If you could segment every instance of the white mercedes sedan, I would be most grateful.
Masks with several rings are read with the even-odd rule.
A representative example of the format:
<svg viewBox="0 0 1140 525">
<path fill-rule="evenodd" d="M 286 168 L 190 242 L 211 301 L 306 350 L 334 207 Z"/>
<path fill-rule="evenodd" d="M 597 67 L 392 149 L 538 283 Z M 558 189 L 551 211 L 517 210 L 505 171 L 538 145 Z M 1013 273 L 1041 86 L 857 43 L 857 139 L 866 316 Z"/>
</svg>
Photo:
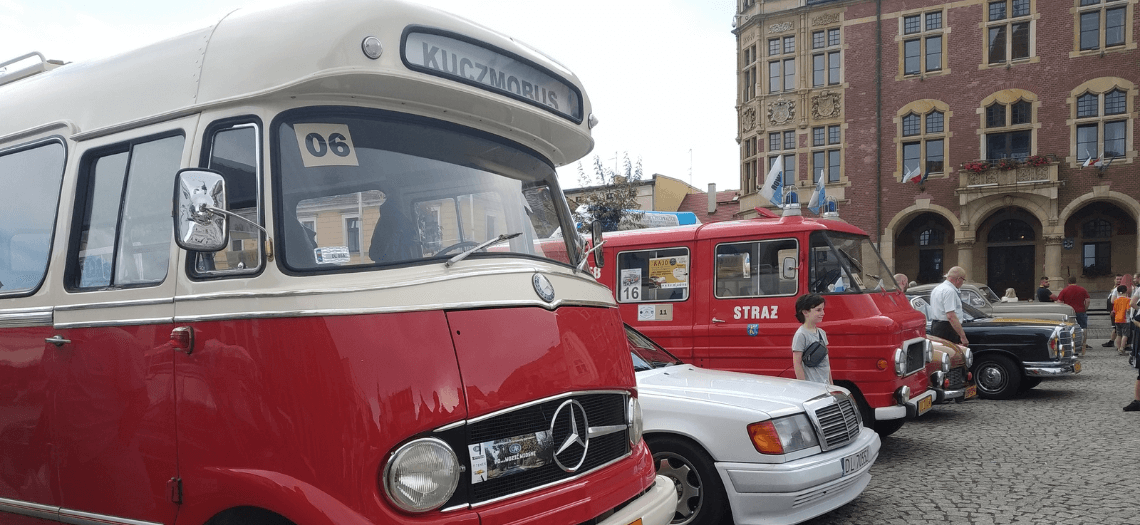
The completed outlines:
<svg viewBox="0 0 1140 525">
<path fill-rule="evenodd" d="M 860 495 L 871 480 L 870 469 L 879 454 L 880 440 L 875 432 L 863 426 L 856 406 L 848 391 L 839 386 L 782 378 L 704 369 L 682 362 L 633 328 L 625 326 L 637 379 L 644 426 L 644 437 L 653 454 L 658 473 L 674 480 L 679 499 L 672 524 L 719 524 L 729 510 L 736 525 L 799 523 L 840 507 Z"/>
</svg>

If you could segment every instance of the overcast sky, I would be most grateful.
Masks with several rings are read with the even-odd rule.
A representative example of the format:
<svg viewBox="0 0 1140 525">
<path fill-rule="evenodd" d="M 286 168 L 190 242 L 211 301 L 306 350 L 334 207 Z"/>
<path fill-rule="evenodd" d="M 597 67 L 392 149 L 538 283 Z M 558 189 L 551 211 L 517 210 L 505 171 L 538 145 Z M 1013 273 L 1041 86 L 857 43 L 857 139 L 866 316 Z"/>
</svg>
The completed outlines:
<svg viewBox="0 0 1140 525">
<path fill-rule="evenodd" d="M 571 3 L 528 0 L 435 0 L 424 3 L 452 12 L 519 39 L 548 54 L 576 73 L 584 84 L 600 123 L 594 130 L 595 148 L 582 162 L 588 171 L 596 154 L 608 167 L 627 151 L 633 162 L 641 156 L 645 177 L 658 173 L 688 182 L 704 192 L 711 181 L 721 190 L 739 188 L 738 148 L 735 141 L 735 40 L 730 31 L 736 0 L 579 0 Z M 75 62 L 109 55 L 215 23 L 232 9 L 282 3 L 263 0 L 196 0 L 189 2 L 122 0 L 0 0 L 0 62 L 35 50 L 52 59 Z M 562 185 L 577 187 L 577 161 L 559 169 Z"/>
</svg>

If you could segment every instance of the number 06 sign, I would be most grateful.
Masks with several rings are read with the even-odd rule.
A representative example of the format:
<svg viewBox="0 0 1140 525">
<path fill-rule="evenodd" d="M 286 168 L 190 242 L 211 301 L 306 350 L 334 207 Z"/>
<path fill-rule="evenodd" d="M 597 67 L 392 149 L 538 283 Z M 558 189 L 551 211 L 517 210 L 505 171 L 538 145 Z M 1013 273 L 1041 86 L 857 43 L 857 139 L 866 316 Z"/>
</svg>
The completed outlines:
<svg viewBox="0 0 1140 525">
<path fill-rule="evenodd" d="M 357 166 L 358 162 L 348 126 L 343 124 L 295 124 L 294 129 L 299 146 L 303 165 L 307 167 L 334 166 Z"/>
</svg>

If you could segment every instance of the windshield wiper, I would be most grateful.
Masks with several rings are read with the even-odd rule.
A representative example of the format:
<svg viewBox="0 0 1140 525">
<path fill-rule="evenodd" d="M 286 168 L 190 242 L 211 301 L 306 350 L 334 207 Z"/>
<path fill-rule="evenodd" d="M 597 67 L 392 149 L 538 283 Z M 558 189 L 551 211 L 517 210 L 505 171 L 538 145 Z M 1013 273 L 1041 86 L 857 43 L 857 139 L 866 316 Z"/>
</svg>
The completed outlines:
<svg viewBox="0 0 1140 525">
<path fill-rule="evenodd" d="M 495 238 L 490 239 L 478 245 L 460 253 L 445 262 L 445 267 L 449 267 L 459 262 L 472 253 L 493 244 L 515 238 L 522 234 L 520 232 L 510 234 L 502 234 Z"/>
</svg>

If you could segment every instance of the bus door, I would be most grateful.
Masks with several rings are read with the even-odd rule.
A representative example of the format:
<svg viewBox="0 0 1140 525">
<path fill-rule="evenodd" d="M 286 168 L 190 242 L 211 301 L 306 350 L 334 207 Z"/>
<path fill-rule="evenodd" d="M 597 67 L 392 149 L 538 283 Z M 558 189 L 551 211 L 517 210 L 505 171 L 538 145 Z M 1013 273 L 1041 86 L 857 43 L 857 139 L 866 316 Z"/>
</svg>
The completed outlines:
<svg viewBox="0 0 1140 525">
<path fill-rule="evenodd" d="M 713 286 L 709 292 L 709 349 L 702 351 L 708 356 L 703 365 L 707 367 L 778 376 L 793 376 L 790 345 L 792 336 L 799 325 L 794 313 L 794 304 L 799 286 L 799 241 L 793 238 L 717 243 L 711 252 L 714 262 Z"/>
<path fill-rule="evenodd" d="M 60 502 L 53 490 L 54 473 L 47 433 L 51 414 L 48 402 L 47 361 L 56 348 L 45 340 L 53 337 L 51 284 L 47 284 L 53 234 L 61 230 L 55 226 L 66 159 L 66 146 L 62 140 L 53 138 L 12 147 L 0 146 L 0 186 L 6 189 L 0 193 L 0 524 L 23 524 L 55 522 L 54 510 Z"/>
<path fill-rule="evenodd" d="M 687 362 L 693 362 L 693 317 L 694 305 L 690 284 L 690 263 L 692 255 L 688 246 L 675 246 L 622 252 L 617 253 L 615 268 L 616 276 L 614 288 L 623 320 Z"/>
<path fill-rule="evenodd" d="M 168 127 L 154 135 L 116 142 L 105 141 L 82 152 L 63 282 L 65 300 L 54 311 L 54 343 L 44 360 L 53 415 L 49 426 L 59 490 L 61 522 L 87 521 L 92 513 L 107 521 L 174 522 L 177 506 L 169 493 L 168 481 L 177 476 L 174 429 L 172 332 L 176 278 L 170 204 L 175 173 L 189 155 L 185 135 Z"/>
</svg>

